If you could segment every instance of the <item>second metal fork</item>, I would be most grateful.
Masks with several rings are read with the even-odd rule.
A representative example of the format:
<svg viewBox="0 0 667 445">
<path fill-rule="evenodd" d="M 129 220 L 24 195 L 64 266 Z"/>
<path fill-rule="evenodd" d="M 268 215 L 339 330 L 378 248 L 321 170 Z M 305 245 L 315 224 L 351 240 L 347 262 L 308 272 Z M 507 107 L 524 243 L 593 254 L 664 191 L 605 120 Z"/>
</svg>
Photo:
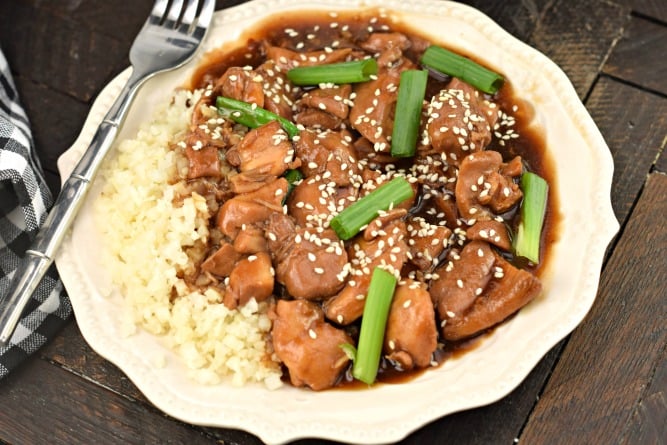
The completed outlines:
<svg viewBox="0 0 667 445">
<path fill-rule="evenodd" d="M 174 69 L 189 61 L 196 52 L 209 26 L 215 6 L 214 0 L 191 0 L 157 0 L 150 15 L 137 36 L 130 50 L 131 74 L 126 84 L 98 128 L 89 146 L 69 177 L 63 185 L 60 193 L 43 226 L 14 274 L 12 284 L 13 289 L 6 301 L 0 302 L 0 346 L 7 344 L 30 297 L 53 261 L 57 250 L 73 221 L 104 158 L 114 142 L 116 135 L 139 88 L 147 79 L 158 73 Z"/>
</svg>

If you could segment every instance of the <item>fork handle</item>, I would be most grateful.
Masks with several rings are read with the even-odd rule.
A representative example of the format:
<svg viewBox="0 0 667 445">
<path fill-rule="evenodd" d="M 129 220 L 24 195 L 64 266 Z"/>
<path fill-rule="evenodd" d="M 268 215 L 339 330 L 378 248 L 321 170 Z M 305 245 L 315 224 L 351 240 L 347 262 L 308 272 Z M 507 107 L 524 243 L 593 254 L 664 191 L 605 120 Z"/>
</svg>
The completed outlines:
<svg viewBox="0 0 667 445">
<path fill-rule="evenodd" d="M 133 71 L 128 81 L 98 128 L 89 146 L 62 187 L 61 191 L 38 234 L 16 270 L 9 288 L 13 289 L 10 295 L 0 306 L 0 346 L 6 345 L 10 338 L 29 299 L 53 261 L 57 250 L 73 222 L 89 189 L 91 182 L 116 138 L 118 127 L 127 113 L 129 106 L 145 77 Z"/>
</svg>

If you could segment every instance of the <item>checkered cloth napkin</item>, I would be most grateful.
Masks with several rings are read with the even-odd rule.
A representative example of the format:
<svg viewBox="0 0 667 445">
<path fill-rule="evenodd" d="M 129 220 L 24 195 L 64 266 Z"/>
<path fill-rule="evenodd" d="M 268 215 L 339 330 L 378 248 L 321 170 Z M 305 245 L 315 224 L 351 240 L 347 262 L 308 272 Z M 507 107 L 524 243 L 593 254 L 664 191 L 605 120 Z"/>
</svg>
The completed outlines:
<svg viewBox="0 0 667 445">
<path fill-rule="evenodd" d="M 6 59 L 0 49 L 0 306 L 11 290 L 11 281 L 20 259 L 35 237 L 52 204 L 52 197 L 44 179 L 39 162 L 35 155 L 28 119 L 18 101 L 18 95 L 12 79 Z M 71 314 L 72 308 L 53 264 L 32 296 L 8 345 L 0 347 L 0 379 L 42 346 L 59 331 Z"/>
</svg>

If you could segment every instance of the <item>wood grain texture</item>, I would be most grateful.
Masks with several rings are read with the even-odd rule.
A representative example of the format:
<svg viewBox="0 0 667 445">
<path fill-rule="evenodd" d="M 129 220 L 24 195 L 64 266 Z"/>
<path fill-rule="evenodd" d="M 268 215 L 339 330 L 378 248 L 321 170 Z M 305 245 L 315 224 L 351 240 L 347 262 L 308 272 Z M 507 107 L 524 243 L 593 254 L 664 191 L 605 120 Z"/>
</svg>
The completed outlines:
<svg viewBox="0 0 667 445">
<path fill-rule="evenodd" d="M 632 0 L 632 9 L 637 13 L 642 15 L 667 24 L 667 3 L 663 0 Z"/>
<path fill-rule="evenodd" d="M 649 444 L 658 439 L 667 440 L 667 422 L 665 418 L 667 411 L 667 353 L 663 349 L 663 353 L 644 395 L 638 404 L 637 408 L 630 422 L 630 428 L 623 438 L 623 444 Z"/>
<path fill-rule="evenodd" d="M 549 7 L 538 22 L 528 42 L 549 57 L 564 70 L 572 82 L 580 98 L 584 98 L 590 89 L 615 40 L 620 36 L 621 30 L 629 18 L 630 9 L 627 5 L 613 3 L 602 0 L 583 1 L 576 3 L 564 0 L 556 0 Z"/>
<path fill-rule="evenodd" d="M 86 342 L 76 324 L 72 322 L 65 327 L 58 336 L 39 353 L 46 360 L 79 375 L 83 376 L 112 391 L 125 397 L 145 403 L 149 403 L 145 397 L 127 377 L 127 376 L 114 365 L 94 352 Z"/>
<path fill-rule="evenodd" d="M 20 372 L 14 373 L 0 383 L 0 410 L 1 440 L 13 444 L 87 445 L 92 444 L 200 444 L 211 443 L 212 439 L 199 430 L 173 420 L 156 412 L 154 408 L 145 406 L 113 393 L 75 374 L 42 360 L 34 360 L 21 367 Z"/>
<path fill-rule="evenodd" d="M 667 327 L 664 322 L 667 311 L 664 283 L 667 279 L 667 268 L 655 261 L 646 261 L 646 258 L 667 258 L 667 227 L 663 220 L 667 212 L 667 176 L 655 173 L 649 176 L 640 198 L 605 269 L 598 297 L 591 311 L 582 324 L 572 335 L 546 388 L 521 437 L 521 441 L 529 444 L 541 443 L 541 437 L 558 438 L 555 443 L 616 443 L 627 433 L 633 422 L 634 414 L 650 392 L 647 387 L 659 365 L 664 367 L 664 351 L 667 344 Z M 658 416 L 658 423 L 664 425 L 667 420 L 667 411 L 651 411 L 650 417 Z M 646 443 L 662 443 L 663 437 L 651 437 Z M 663 387 L 653 389 L 653 393 L 665 395 Z M 648 427 L 642 430 L 649 433 L 654 429 Z M 641 417 L 635 417 L 634 421 L 641 421 Z"/>
<path fill-rule="evenodd" d="M 663 26 L 638 17 L 632 17 L 631 21 L 611 53 L 604 67 L 604 72 L 645 88 L 662 94 L 667 95 L 667 26 Z"/>
<path fill-rule="evenodd" d="M 533 31 L 536 23 L 552 0 L 526 0 L 507 2 L 490 2 L 482 0 L 471 0 L 462 2 L 474 7 L 478 9 L 489 16 L 507 31 L 524 42 Z"/>
<path fill-rule="evenodd" d="M 614 161 L 615 170 L 611 193 L 613 207 L 618 220 L 625 221 L 644 183 L 646 175 L 665 144 L 667 136 L 667 101 L 663 98 L 603 76 L 595 86 L 586 103 L 588 109 L 610 148 Z"/>
<path fill-rule="evenodd" d="M 127 59 L 127 48 L 120 45 L 118 41 L 91 30 L 66 17 L 58 17 L 50 11 L 19 1 L 3 0 L 0 9 L 0 38 L 3 44 L 3 51 L 11 63 L 12 71 L 55 90 L 69 95 L 83 102 L 87 102 L 100 91 L 101 87 L 111 79 L 115 67 L 122 65 L 122 61 Z"/>
</svg>

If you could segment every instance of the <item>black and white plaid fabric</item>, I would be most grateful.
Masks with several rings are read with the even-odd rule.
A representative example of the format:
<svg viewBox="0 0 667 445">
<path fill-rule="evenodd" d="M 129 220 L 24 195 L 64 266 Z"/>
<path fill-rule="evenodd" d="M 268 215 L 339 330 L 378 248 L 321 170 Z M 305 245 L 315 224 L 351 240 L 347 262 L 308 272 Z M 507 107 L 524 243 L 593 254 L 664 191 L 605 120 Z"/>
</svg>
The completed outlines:
<svg viewBox="0 0 667 445">
<path fill-rule="evenodd" d="M 36 235 L 52 204 L 52 196 L 42 175 L 41 167 L 34 153 L 28 118 L 18 101 L 18 95 L 6 59 L 0 49 L 0 305 L 10 292 L 11 281 L 20 259 Z M 47 342 L 65 323 L 72 311 L 70 303 L 53 264 L 30 300 L 8 345 L 0 347 L 0 379 Z"/>
</svg>

